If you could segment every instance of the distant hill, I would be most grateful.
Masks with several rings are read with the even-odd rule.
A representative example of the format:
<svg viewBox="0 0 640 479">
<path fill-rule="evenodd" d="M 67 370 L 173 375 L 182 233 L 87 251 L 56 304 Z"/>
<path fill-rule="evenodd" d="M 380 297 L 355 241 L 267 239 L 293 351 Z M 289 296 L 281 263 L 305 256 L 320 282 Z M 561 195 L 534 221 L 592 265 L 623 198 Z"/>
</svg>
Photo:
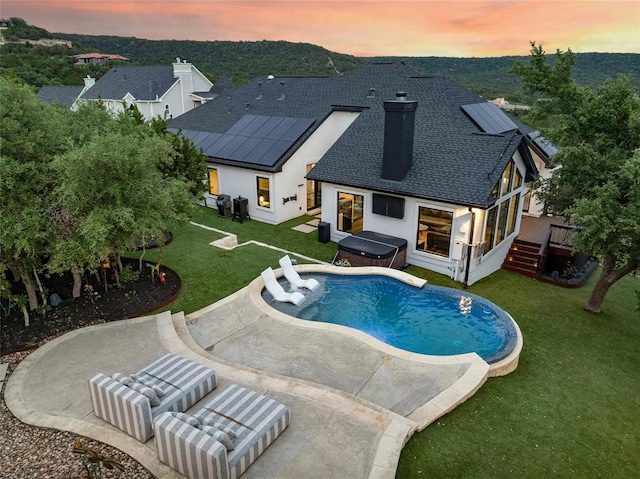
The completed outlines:
<svg viewBox="0 0 640 479">
<path fill-rule="evenodd" d="M 510 101 L 521 100 L 527 100 L 520 91 L 521 83 L 519 77 L 508 72 L 516 59 L 526 61 L 528 57 L 524 56 L 505 56 L 503 57 L 471 58 L 428 57 L 377 57 L 376 60 L 384 60 L 403 61 L 416 70 L 429 75 L 449 77 L 486 98 L 508 97 Z M 631 74 L 635 86 L 640 90 L 640 54 L 596 53 L 578 53 L 572 72 L 573 78 L 579 84 L 593 89 L 600 85 L 608 78 L 614 78 L 619 74 Z M 555 55 L 549 54 L 550 63 L 555 63 Z"/>
<path fill-rule="evenodd" d="M 272 74 L 276 76 L 299 75 L 336 75 L 355 69 L 364 61 L 354 56 L 332 52 L 312 44 L 281 41 L 234 42 L 226 41 L 212 41 L 208 42 L 167 40 L 146 40 L 133 37 L 98 36 L 70 34 L 54 34 L 59 38 L 66 39 L 96 51 L 120 54 L 130 59 L 130 63 L 147 64 L 169 64 L 179 57 L 193 63 L 197 68 L 215 78 L 225 74 L 237 83 L 245 82 L 258 76 Z"/>
<path fill-rule="evenodd" d="M 165 64 L 175 60 L 177 56 L 187 59 L 203 71 L 215 77 L 224 73 L 239 83 L 261 75 L 332 75 L 349 71 L 367 62 L 374 61 L 403 61 L 421 74 L 449 77 L 487 98 L 507 97 L 511 100 L 521 99 L 520 78 L 508 72 L 515 59 L 526 59 L 526 56 L 518 57 L 513 56 L 481 58 L 419 57 L 378 57 L 364 58 L 332 52 L 316 45 L 278 41 L 240 42 L 215 41 L 207 42 L 166 40 L 156 41 L 127 37 L 96 36 L 59 33 L 56 37 L 70 40 L 95 50 L 123 55 L 130 58 L 132 62 L 146 64 Z M 574 77 L 578 83 L 592 88 L 600 84 L 607 78 L 614 77 L 620 73 L 631 74 L 636 86 L 640 89 L 640 54 L 583 53 L 577 55 Z"/>
<path fill-rule="evenodd" d="M 4 37 L 24 39 L 31 35 L 40 38 L 54 38 L 72 41 L 72 48 L 56 47 L 49 48 L 26 44 L 7 43 L 0 50 L 0 74 L 19 77 L 36 87 L 46 84 L 80 84 L 84 75 L 100 77 L 109 66 L 76 67 L 70 55 L 85 52 L 97 52 L 119 54 L 131 59 L 129 64 L 149 65 L 170 64 L 178 57 L 191 62 L 214 81 L 223 74 L 230 77 L 237 85 L 259 76 L 323 75 L 338 75 L 355 69 L 365 63 L 373 61 L 403 61 L 420 74 L 449 77 L 485 98 L 505 97 L 512 102 L 527 102 L 531 100 L 521 92 L 520 78 L 508 72 L 516 59 L 526 60 L 527 57 L 458 58 L 442 57 L 377 57 L 365 58 L 333 52 L 316 45 L 281 41 L 259 41 L 255 42 L 148 40 L 131 37 L 103 36 L 58 33 L 52 34 L 41 28 L 29 25 L 21 19 L 12 18 Z M 640 90 L 640 54 L 579 53 L 572 73 L 577 83 L 593 88 L 620 73 L 630 74 L 636 87 Z"/>
</svg>

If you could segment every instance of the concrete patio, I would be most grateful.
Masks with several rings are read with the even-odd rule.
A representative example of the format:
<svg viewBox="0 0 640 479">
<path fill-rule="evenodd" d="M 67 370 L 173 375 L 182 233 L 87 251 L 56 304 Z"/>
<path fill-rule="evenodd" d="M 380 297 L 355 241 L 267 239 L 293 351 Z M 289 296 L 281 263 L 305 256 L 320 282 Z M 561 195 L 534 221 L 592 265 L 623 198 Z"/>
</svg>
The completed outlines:
<svg viewBox="0 0 640 479">
<path fill-rule="evenodd" d="M 191 409 L 196 409 L 231 383 L 238 383 L 290 406 L 292 420 L 290 426 L 243 475 L 247 478 L 394 478 L 402 447 L 415 431 L 422 429 L 475 393 L 490 374 L 489 365 L 474 354 L 446 357 L 429 357 L 387 348 L 373 340 L 326 325 L 308 326 L 268 312 L 254 296 L 263 286 L 257 281 L 223 300 L 191 315 L 165 313 L 85 328 L 71 332 L 44 345 L 25 359 L 8 379 L 5 395 L 6 403 L 13 414 L 25 423 L 74 432 L 106 443 L 125 451 L 158 477 L 167 478 L 183 477 L 157 460 L 153 439 L 143 444 L 93 415 L 86 381 L 95 373 L 131 372 L 137 370 L 168 352 L 175 352 L 215 369 L 219 386 Z"/>
</svg>

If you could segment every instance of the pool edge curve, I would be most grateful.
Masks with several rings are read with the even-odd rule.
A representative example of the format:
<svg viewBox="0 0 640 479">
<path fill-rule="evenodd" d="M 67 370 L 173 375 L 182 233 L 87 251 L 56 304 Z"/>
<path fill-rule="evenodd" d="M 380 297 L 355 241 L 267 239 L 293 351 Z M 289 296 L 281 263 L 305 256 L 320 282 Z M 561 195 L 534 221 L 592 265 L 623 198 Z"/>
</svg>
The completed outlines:
<svg viewBox="0 0 640 479">
<path fill-rule="evenodd" d="M 262 297 L 264 286 L 263 278 L 259 276 L 249 284 L 250 297 L 255 306 L 265 313 L 279 320 L 307 328 L 334 331 L 346 334 L 375 348 L 386 354 L 391 354 L 398 357 L 419 362 L 436 364 L 465 363 L 474 363 L 479 360 L 488 366 L 488 377 L 497 377 L 506 375 L 514 371 L 518 367 L 519 358 L 523 345 L 523 339 L 521 331 L 517 323 L 509 313 L 505 312 L 515 327 L 517 336 L 514 348 L 505 358 L 490 364 L 485 361 L 476 353 L 442 356 L 421 354 L 400 349 L 383 342 L 361 331 L 350 327 L 334 324 L 310 321 L 294 317 L 281 312 L 267 304 Z M 359 275 L 376 274 L 391 277 L 413 286 L 421 288 L 428 282 L 405 272 L 393 269 L 380 267 L 341 267 L 325 264 L 301 264 L 295 266 L 296 271 L 304 273 L 328 273 L 346 275 Z M 279 278 L 283 276 L 282 269 L 275 269 L 274 274 Z"/>
</svg>

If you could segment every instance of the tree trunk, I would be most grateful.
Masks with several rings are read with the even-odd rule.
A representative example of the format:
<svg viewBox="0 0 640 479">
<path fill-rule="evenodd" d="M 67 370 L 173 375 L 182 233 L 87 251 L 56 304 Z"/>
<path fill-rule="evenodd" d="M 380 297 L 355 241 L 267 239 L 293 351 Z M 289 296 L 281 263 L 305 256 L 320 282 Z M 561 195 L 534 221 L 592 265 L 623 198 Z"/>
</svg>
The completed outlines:
<svg viewBox="0 0 640 479">
<path fill-rule="evenodd" d="M 12 275 L 12 281 L 15 282 L 19 282 L 21 278 L 20 272 L 18 268 L 11 262 L 7 261 L 7 265 Z"/>
<path fill-rule="evenodd" d="M 82 280 L 81 269 L 77 266 L 71 267 L 71 271 L 73 278 L 72 298 L 76 298 L 80 297 L 82 289 Z"/>
<path fill-rule="evenodd" d="M 38 303 L 36 291 L 32 278 L 20 268 L 19 270 L 23 282 L 25 286 L 28 299 L 29 303 L 29 309 L 32 311 L 38 308 Z"/>
<path fill-rule="evenodd" d="M 146 253 L 145 241 L 143 237 L 142 244 L 142 253 L 140 257 L 139 258 L 139 271 L 142 272 L 143 266 L 143 258 Z"/>
<path fill-rule="evenodd" d="M 38 287 L 43 303 L 43 305 L 47 306 L 47 297 L 43 287 L 36 269 L 34 267 L 33 271 Z"/>
<path fill-rule="evenodd" d="M 605 257 L 602 271 L 593 289 L 589 299 L 584 305 L 584 310 L 599 313 L 605 298 L 611 285 L 638 267 L 638 261 L 633 261 L 628 263 L 624 266 L 616 270 L 614 269 L 615 263 L 615 258 L 610 255 Z"/>
<path fill-rule="evenodd" d="M 24 319 L 24 323 L 25 327 L 28 327 L 30 323 L 30 318 L 29 313 L 26 307 L 26 305 L 23 305 L 21 308 L 23 313 Z"/>
</svg>

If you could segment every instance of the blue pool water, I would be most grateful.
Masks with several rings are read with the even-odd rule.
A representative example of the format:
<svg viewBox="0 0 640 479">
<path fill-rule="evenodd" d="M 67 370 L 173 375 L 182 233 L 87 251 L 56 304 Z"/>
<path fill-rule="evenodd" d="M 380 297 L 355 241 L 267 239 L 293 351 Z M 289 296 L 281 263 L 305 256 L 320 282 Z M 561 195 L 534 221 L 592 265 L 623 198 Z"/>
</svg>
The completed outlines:
<svg viewBox="0 0 640 479">
<path fill-rule="evenodd" d="M 475 352 L 490 364 L 507 356 L 515 348 L 517 337 L 516 328 L 508 314 L 491 302 L 479 296 L 463 291 L 447 288 L 427 285 L 417 288 L 390 277 L 378 275 L 343 275 L 316 273 L 302 277 L 313 277 L 322 284 L 315 292 L 303 291 L 307 299 L 299 306 L 275 301 L 265 289 L 261 295 L 273 307 L 286 314 L 302 319 L 344 325 L 364 332 L 394 347 L 413 352 L 432 355 L 450 355 Z M 281 279 L 284 288 L 288 289 L 289 283 Z"/>
</svg>

